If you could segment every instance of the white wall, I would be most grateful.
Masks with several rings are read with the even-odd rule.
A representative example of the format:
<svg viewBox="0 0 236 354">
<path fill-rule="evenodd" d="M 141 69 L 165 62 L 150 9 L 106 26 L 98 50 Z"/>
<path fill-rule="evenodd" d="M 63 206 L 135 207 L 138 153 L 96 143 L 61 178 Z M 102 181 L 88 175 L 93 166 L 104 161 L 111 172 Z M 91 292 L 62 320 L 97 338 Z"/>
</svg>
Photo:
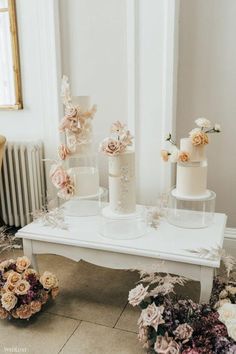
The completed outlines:
<svg viewBox="0 0 236 354">
<path fill-rule="evenodd" d="M 236 95 L 236 47 L 235 43 L 236 23 L 236 0 L 180 0 L 179 48 L 178 93 L 177 124 L 178 138 L 185 136 L 192 127 L 194 119 L 201 116 L 206 117 L 214 122 L 219 122 L 222 126 L 222 133 L 216 136 L 212 136 L 208 149 L 209 168 L 208 187 L 216 192 L 217 196 L 216 210 L 228 214 L 228 226 L 236 227 Z"/>
<path fill-rule="evenodd" d="M 24 110 L 12 111 L 0 110 L 0 133 L 6 136 L 7 139 L 15 141 L 43 139 L 47 157 L 55 157 L 55 145 L 58 141 L 57 124 L 58 126 L 58 102 L 57 75 L 59 75 L 56 59 L 56 43 L 55 39 L 56 33 L 56 27 L 55 23 L 56 15 L 53 1 L 42 0 L 33 2 L 29 0 L 16 1 L 17 9 L 17 15 L 20 57 Z"/>
</svg>

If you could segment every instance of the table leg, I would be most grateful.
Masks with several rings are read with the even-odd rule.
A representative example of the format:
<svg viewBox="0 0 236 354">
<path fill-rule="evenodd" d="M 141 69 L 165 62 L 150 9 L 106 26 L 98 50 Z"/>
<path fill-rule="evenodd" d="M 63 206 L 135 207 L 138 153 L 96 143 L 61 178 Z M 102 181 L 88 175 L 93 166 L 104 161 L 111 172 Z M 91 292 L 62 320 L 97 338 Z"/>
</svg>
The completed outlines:
<svg viewBox="0 0 236 354">
<path fill-rule="evenodd" d="M 27 239 L 23 239 L 23 247 L 24 255 L 28 257 L 31 261 L 32 267 L 37 271 L 38 271 L 38 267 L 37 260 L 35 254 L 33 254 L 32 240 Z"/>
<path fill-rule="evenodd" d="M 209 267 L 201 266 L 200 283 L 201 288 L 200 293 L 200 298 L 199 302 L 201 303 L 205 303 L 209 302 L 212 290 L 214 273 L 214 269 Z"/>
</svg>

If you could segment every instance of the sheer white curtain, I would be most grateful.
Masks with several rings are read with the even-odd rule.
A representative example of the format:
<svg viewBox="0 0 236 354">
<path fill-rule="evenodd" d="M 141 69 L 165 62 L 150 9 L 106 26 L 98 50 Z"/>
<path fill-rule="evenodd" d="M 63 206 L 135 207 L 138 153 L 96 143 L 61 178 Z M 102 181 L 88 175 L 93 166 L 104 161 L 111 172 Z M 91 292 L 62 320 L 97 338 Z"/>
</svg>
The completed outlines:
<svg viewBox="0 0 236 354">
<path fill-rule="evenodd" d="M 10 26 L 9 15 L 7 7 L 7 0 L 0 0 L 0 106 L 14 105 L 15 103 L 14 79 L 13 70 L 12 45 L 11 43 Z"/>
</svg>

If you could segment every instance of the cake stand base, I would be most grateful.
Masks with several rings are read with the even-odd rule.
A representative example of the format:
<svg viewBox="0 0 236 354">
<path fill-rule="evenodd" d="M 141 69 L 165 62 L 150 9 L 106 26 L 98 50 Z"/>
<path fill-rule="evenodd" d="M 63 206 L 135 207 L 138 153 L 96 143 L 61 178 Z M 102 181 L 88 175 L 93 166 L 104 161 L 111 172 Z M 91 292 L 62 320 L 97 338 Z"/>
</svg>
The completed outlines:
<svg viewBox="0 0 236 354">
<path fill-rule="evenodd" d="M 67 216 L 73 217 L 77 217 L 94 216 L 100 214 L 100 212 L 104 205 L 107 201 L 108 197 L 108 193 L 107 189 L 100 187 L 99 189 L 99 193 L 95 195 L 79 197 L 74 197 L 67 201 L 63 204 L 64 215 Z"/>
<path fill-rule="evenodd" d="M 214 219 L 215 205 L 216 194 L 212 191 L 207 191 L 207 195 L 202 198 L 198 197 L 193 198 L 180 196 L 176 193 L 176 188 L 170 192 L 169 199 L 169 203 L 167 217 L 168 222 L 176 226 L 184 228 L 203 228 L 207 227 L 212 224 Z"/>
<path fill-rule="evenodd" d="M 110 207 L 109 205 L 102 209 L 100 227 L 100 234 L 106 238 L 115 239 L 133 239 L 138 238 L 142 236 L 146 233 L 147 228 L 146 215 L 146 208 L 140 206 L 136 206 L 136 210 L 135 213 L 129 214 L 117 214 L 111 211 Z"/>
</svg>

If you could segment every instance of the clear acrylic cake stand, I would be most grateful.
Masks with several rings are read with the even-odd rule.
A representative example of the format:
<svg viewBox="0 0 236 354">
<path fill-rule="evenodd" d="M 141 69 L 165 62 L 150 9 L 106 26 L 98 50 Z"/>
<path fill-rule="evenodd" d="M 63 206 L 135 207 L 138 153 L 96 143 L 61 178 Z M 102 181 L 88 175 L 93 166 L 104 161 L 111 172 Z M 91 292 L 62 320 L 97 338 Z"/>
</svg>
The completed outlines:
<svg viewBox="0 0 236 354">
<path fill-rule="evenodd" d="M 147 227 L 147 210 L 145 207 L 138 205 L 136 207 L 136 212 L 129 214 L 117 214 L 111 211 L 110 206 L 108 205 L 102 209 L 100 221 L 100 228 L 99 232 L 103 237 L 113 239 L 133 239 L 138 238 L 142 236 L 146 233 Z"/>
<path fill-rule="evenodd" d="M 169 199 L 167 215 L 167 220 L 172 224 L 179 227 L 186 228 L 204 228 L 210 226 L 214 219 L 215 205 L 216 196 L 215 192 L 209 190 L 206 192 L 206 196 L 191 198 L 186 197 L 186 198 L 178 196 L 174 188 L 169 195 Z"/>
</svg>

